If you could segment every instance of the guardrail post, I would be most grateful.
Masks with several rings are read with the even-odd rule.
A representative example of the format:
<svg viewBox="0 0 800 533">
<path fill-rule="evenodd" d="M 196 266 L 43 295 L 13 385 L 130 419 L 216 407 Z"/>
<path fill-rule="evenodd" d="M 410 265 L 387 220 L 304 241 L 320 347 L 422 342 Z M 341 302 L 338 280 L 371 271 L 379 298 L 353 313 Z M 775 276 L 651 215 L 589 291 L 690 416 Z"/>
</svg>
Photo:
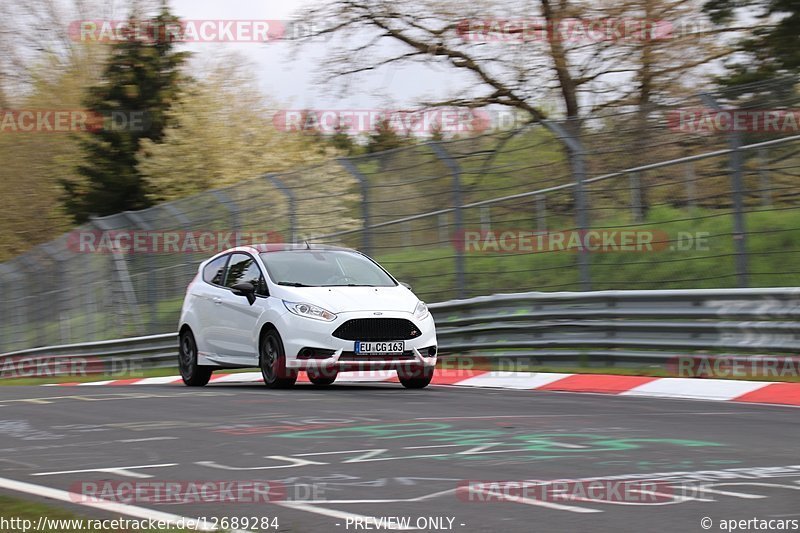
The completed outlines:
<svg viewBox="0 0 800 533">
<path fill-rule="evenodd" d="M 361 200 L 363 224 L 362 241 L 362 251 L 368 255 L 371 255 L 372 245 L 372 240 L 371 215 L 369 207 L 369 183 L 367 177 L 357 169 L 353 163 L 349 159 L 343 158 L 338 158 L 337 162 L 358 181 L 361 193 Z"/>
<path fill-rule="evenodd" d="M 462 195 L 460 174 L 461 172 L 459 165 L 446 150 L 442 147 L 440 142 L 429 142 L 428 144 L 437 157 L 443 161 L 450 170 L 453 178 L 452 185 L 452 197 L 454 221 L 453 223 L 455 235 L 463 235 L 463 230 Z M 465 279 L 465 265 L 464 252 L 461 246 L 455 246 L 455 267 L 457 294 L 459 298 L 464 298 L 466 294 Z"/>
<path fill-rule="evenodd" d="M 729 134 L 730 154 L 729 164 L 731 171 L 731 191 L 734 209 L 733 218 L 733 235 L 735 251 L 735 265 L 737 276 L 737 285 L 741 288 L 748 288 L 746 233 L 743 209 L 743 192 L 741 142 L 741 133 L 734 128 Z M 708 105 L 717 110 L 722 109 L 718 102 L 708 92 L 700 95 L 701 99 Z"/>
<path fill-rule="evenodd" d="M 296 207 L 296 199 L 292 190 L 286 186 L 284 182 L 275 174 L 270 173 L 263 176 L 263 177 L 269 180 L 287 199 L 289 211 L 289 237 L 291 243 L 297 243 Z"/>
<path fill-rule="evenodd" d="M 587 213 L 587 207 L 584 182 L 586 177 L 585 162 L 585 152 L 582 142 L 567 130 L 574 128 L 575 124 L 569 124 L 570 128 L 566 128 L 563 124 L 546 120 L 541 123 L 557 136 L 566 145 L 570 158 L 570 163 L 574 180 L 574 195 L 576 210 L 576 223 L 577 229 L 583 240 L 589 225 Z M 591 291 L 590 257 L 586 246 L 581 246 L 578 252 L 578 262 L 581 290 L 586 291 Z"/>
</svg>

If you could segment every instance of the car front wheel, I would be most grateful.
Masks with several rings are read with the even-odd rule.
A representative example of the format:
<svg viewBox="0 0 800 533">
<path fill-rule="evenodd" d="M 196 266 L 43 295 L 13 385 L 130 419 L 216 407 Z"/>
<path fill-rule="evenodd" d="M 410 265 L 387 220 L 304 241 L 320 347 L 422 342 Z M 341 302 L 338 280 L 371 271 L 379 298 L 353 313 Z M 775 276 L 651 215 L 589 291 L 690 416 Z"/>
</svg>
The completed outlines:
<svg viewBox="0 0 800 533">
<path fill-rule="evenodd" d="M 412 389 L 420 389 L 425 387 L 430 384 L 434 373 L 434 366 L 422 366 L 416 365 L 409 367 L 402 367 L 397 370 L 397 374 L 400 382 L 405 388 Z"/>
<path fill-rule="evenodd" d="M 265 385 L 270 388 L 285 388 L 293 386 L 297 379 L 298 371 L 286 368 L 286 359 L 283 344 L 279 334 L 276 330 L 269 330 L 263 336 L 260 344 L 259 363 Z"/>
<path fill-rule="evenodd" d="M 205 386 L 209 381 L 213 371 L 212 367 L 198 365 L 197 360 L 197 346 L 191 330 L 186 329 L 180 334 L 179 345 L 179 368 L 182 379 L 185 385 L 190 386 Z"/>
<path fill-rule="evenodd" d="M 307 369 L 307 375 L 311 383 L 317 385 L 330 385 L 335 381 L 338 375 L 338 369 L 334 368 L 329 368 L 316 369 Z"/>
</svg>

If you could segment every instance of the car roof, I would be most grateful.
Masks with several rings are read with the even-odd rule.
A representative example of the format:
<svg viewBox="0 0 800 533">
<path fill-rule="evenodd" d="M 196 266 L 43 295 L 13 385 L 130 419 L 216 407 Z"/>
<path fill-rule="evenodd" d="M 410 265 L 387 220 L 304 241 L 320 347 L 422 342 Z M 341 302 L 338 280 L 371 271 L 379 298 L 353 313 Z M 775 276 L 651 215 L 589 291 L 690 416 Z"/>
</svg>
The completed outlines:
<svg viewBox="0 0 800 533">
<path fill-rule="evenodd" d="M 243 248 L 249 248 L 259 253 L 266 253 L 280 251 L 305 251 L 309 250 L 326 251 L 339 251 L 356 252 L 356 250 L 349 248 L 337 246 L 321 244 L 316 244 L 304 243 L 300 244 L 280 243 L 267 243 L 263 244 L 254 244 Z"/>
</svg>

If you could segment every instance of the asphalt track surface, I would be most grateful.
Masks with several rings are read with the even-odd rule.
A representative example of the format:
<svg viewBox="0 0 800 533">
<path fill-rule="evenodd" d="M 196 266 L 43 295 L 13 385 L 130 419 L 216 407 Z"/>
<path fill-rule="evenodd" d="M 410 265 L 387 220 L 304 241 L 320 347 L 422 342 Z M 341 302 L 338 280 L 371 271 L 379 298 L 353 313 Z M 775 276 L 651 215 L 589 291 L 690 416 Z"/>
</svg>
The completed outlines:
<svg viewBox="0 0 800 533">
<path fill-rule="evenodd" d="M 275 481 L 276 501 L 253 503 L 197 501 L 178 503 L 131 502 L 137 506 L 189 517 L 275 517 L 280 531 L 362 531 L 380 517 L 407 517 L 410 525 L 428 531 L 705 531 L 699 522 L 705 517 L 713 519 L 712 531 L 719 531 L 720 519 L 800 520 L 800 409 L 788 407 L 679 400 L 436 386 L 414 392 L 391 383 L 320 386 L 301 384 L 288 391 L 270 391 L 260 385 L 218 384 L 195 390 L 178 385 L 123 387 L 0 387 L 0 467 L 6 488 L 11 480 L 74 491 L 81 483 L 107 481 L 116 488 L 119 482 Z M 640 493 L 641 498 L 614 495 L 561 499 L 539 492 L 514 502 L 487 498 L 496 492 L 469 492 L 462 487 L 467 480 L 498 481 L 634 478 L 659 481 L 660 496 Z M 61 503 L 82 515 L 107 517 L 102 511 Z M 571 486 L 570 492 L 588 486 L 583 482 Z"/>
</svg>

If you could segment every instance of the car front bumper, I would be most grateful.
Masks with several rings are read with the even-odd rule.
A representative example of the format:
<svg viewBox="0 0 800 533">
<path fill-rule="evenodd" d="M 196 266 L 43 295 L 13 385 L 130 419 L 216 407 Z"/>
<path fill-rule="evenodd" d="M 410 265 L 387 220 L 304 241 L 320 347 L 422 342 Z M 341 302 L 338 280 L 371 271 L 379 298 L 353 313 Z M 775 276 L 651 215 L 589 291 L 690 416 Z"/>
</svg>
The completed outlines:
<svg viewBox="0 0 800 533">
<path fill-rule="evenodd" d="M 289 313 L 282 316 L 283 325 L 278 327 L 283 339 L 287 368 L 298 369 L 333 368 L 340 370 L 353 370 L 366 369 L 371 370 L 394 369 L 410 365 L 417 366 L 432 367 L 436 365 L 438 349 L 434 321 L 430 314 L 423 319 L 418 319 L 410 313 L 383 311 L 380 318 L 397 318 L 411 321 L 421 334 L 413 339 L 404 340 L 406 349 L 402 355 L 368 356 L 354 354 L 356 341 L 341 339 L 333 336 L 334 331 L 346 321 L 354 319 L 375 318 L 375 312 L 349 312 L 339 313 L 334 321 L 328 322 L 302 317 Z M 330 351 L 326 356 L 316 356 L 312 358 L 303 358 L 299 356 L 304 348 Z"/>
</svg>

